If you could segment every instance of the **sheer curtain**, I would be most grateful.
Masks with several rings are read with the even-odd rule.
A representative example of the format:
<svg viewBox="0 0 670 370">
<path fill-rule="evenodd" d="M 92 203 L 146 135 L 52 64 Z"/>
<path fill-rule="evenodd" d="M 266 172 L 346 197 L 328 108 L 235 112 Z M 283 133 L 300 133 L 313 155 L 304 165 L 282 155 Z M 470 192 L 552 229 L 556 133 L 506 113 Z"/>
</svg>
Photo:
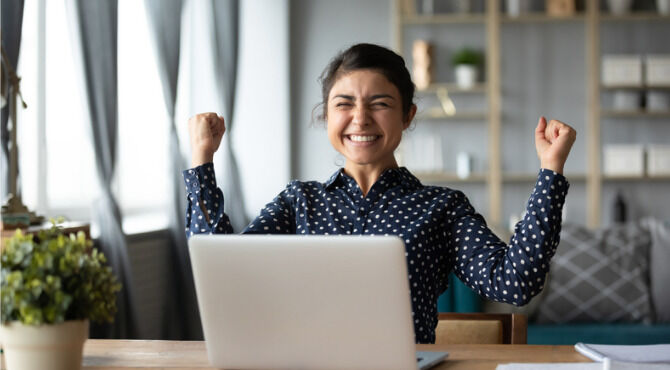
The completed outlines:
<svg viewBox="0 0 670 370">
<path fill-rule="evenodd" d="M 24 3 L 24 0 L 1 1 L 1 13 L 2 47 L 4 48 L 10 63 L 15 71 L 17 70 L 19 53 L 21 40 Z M 9 112 L 9 100 L 2 109 L 0 119 L 0 136 L 1 140 L 0 161 L 0 173 L 2 176 L 2 183 L 0 187 L 0 204 L 4 203 L 9 191 L 9 134 L 8 130 Z M 21 104 L 17 103 L 17 110 Z M 3 67 L 2 73 L 6 72 Z"/>
<path fill-rule="evenodd" d="M 214 18 L 214 43 L 216 64 L 217 82 L 214 86 L 218 89 L 219 95 L 223 101 L 223 105 L 226 130 L 224 137 L 223 154 L 223 161 L 215 163 L 218 172 L 223 174 L 223 181 L 222 188 L 224 192 L 226 213 L 230 216 L 232 225 L 236 232 L 240 232 L 249 222 L 246 212 L 243 191 L 240 180 L 240 174 L 233 144 L 234 121 L 233 123 L 237 81 L 239 33 L 239 1 L 235 0 L 225 1 L 212 0 L 212 14 Z"/>
<path fill-rule="evenodd" d="M 68 17 L 72 25 L 71 32 L 74 40 L 75 52 L 81 65 L 84 102 L 91 125 L 91 133 L 94 146 L 97 175 L 100 186 L 100 195 L 93 205 L 92 220 L 99 228 L 98 246 L 105 254 L 123 286 L 117 298 L 118 311 L 113 325 L 102 325 L 92 327 L 91 337 L 124 338 L 136 338 L 136 318 L 131 271 L 126 239 L 122 229 L 122 219 L 118 204 L 112 190 L 112 182 L 116 166 L 117 122 L 117 30 L 118 4 L 116 0 L 99 1 L 67 0 Z"/>
<path fill-rule="evenodd" d="M 184 213 L 186 208 L 185 199 L 186 195 L 183 186 L 182 171 L 187 168 L 187 163 L 182 156 L 180 149 L 180 142 L 175 120 L 175 113 L 180 54 L 181 30 L 181 22 L 183 6 L 183 0 L 145 0 L 147 12 L 163 93 L 168 120 L 167 127 L 170 133 L 169 151 L 172 177 L 171 205 L 168 211 L 170 215 L 170 231 L 172 238 L 170 249 L 172 268 L 175 273 L 170 278 L 172 284 L 168 284 L 170 291 L 167 312 L 163 326 L 163 337 L 173 339 L 202 339 L 202 333 L 185 235 Z"/>
</svg>

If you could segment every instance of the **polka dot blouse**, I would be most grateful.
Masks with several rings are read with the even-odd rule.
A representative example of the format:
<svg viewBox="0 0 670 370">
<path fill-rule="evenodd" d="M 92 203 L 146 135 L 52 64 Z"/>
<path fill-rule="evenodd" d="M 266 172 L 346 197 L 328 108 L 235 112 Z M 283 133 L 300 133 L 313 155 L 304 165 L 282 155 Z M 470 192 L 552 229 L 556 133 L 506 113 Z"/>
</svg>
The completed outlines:
<svg viewBox="0 0 670 370">
<path fill-rule="evenodd" d="M 468 286 L 487 299 L 523 306 L 542 289 L 549 264 L 559 242 L 561 212 L 569 184 L 563 176 L 552 171 L 541 169 L 534 189 L 528 201 L 524 218 L 517 224 L 509 245 L 502 241 L 488 228 L 482 216 L 476 212 L 462 192 L 443 187 L 425 186 L 405 168 L 395 168 L 384 171 L 365 197 L 353 178 L 339 170 L 326 183 L 293 181 L 244 229 L 243 233 L 294 234 L 314 234 L 397 235 L 405 241 L 416 343 L 433 343 L 435 339 L 434 331 L 437 324 L 437 297 L 447 289 L 447 276 L 452 271 Z M 201 233 L 234 233 L 225 211 L 223 194 L 216 184 L 212 162 L 183 172 L 187 190 L 188 204 L 186 215 L 186 236 Z"/>
</svg>

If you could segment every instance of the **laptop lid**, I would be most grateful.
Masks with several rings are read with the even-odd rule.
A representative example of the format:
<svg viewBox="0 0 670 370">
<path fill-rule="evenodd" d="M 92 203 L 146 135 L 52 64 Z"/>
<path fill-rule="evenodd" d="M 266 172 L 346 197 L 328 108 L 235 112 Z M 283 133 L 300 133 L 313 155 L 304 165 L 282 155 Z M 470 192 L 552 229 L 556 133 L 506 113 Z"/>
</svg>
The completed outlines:
<svg viewBox="0 0 670 370">
<path fill-rule="evenodd" d="M 247 369 L 252 368 L 368 369 L 408 369 L 417 367 L 404 245 L 401 239 L 391 236 L 362 236 L 196 235 L 188 240 L 199 308 L 210 362 L 215 367 Z"/>
</svg>

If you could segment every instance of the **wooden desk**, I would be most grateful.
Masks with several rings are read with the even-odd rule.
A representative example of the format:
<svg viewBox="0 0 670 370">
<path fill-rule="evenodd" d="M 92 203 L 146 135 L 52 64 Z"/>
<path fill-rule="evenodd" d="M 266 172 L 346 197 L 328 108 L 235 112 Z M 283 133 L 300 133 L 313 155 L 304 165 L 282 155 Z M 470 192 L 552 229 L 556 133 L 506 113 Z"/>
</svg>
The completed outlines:
<svg viewBox="0 0 670 370">
<path fill-rule="evenodd" d="M 83 369 L 103 369 L 108 370 L 161 368 L 166 369 L 214 369 L 209 366 L 204 342 L 198 341 L 142 341 L 120 340 L 89 340 L 85 343 Z M 433 369 L 466 369 L 470 370 L 489 369 L 495 369 L 499 363 L 522 362 L 592 362 L 588 359 L 576 352 L 573 346 L 504 345 L 418 345 L 416 349 L 434 351 L 448 351 L 450 354 L 446 361 Z"/>
</svg>

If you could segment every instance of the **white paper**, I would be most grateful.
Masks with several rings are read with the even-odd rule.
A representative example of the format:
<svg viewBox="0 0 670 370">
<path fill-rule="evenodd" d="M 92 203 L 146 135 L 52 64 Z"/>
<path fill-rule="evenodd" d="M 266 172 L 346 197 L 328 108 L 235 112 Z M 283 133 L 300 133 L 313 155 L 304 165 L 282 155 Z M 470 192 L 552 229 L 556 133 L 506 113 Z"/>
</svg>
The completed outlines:
<svg viewBox="0 0 670 370">
<path fill-rule="evenodd" d="M 614 361 L 642 363 L 670 363 L 670 344 L 644 345 L 609 345 L 587 344 L 579 342 L 575 346 L 576 350 L 585 356 L 595 361 L 602 362 L 605 358 L 609 358 Z"/>
<path fill-rule="evenodd" d="M 639 363 L 612 361 L 607 358 L 604 362 L 588 363 L 517 363 L 501 364 L 496 367 L 496 370 L 670 370 L 670 364 L 646 363 Z"/>
<path fill-rule="evenodd" d="M 603 370 L 670 370 L 670 364 L 646 363 L 623 362 L 613 361 L 606 357 L 603 362 Z"/>
<path fill-rule="evenodd" d="M 603 363 L 510 363 L 508 364 L 501 364 L 496 367 L 496 370 L 603 370 Z"/>
</svg>

